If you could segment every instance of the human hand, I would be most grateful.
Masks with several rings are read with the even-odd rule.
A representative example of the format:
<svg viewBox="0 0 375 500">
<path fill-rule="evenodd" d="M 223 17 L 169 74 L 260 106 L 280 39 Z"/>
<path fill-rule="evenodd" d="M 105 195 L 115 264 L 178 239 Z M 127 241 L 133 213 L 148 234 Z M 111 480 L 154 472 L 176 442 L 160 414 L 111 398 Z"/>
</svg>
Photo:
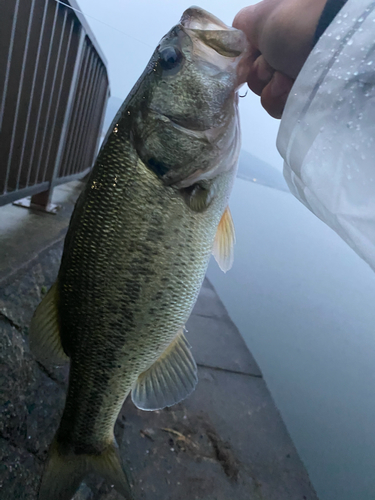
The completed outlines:
<svg viewBox="0 0 375 500">
<path fill-rule="evenodd" d="M 244 8 L 238 13 L 233 22 L 234 27 L 241 30 L 246 34 L 251 45 L 251 51 L 248 77 L 247 81 L 250 89 L 261 97 L 261 103 L 268 113 L 275 118 L 281 118 L 287 98 L 297 76 L 313 47 L 314 34 L 320 17 L 327 0 L 263 0 L 257 4 Z"/>
</svg>

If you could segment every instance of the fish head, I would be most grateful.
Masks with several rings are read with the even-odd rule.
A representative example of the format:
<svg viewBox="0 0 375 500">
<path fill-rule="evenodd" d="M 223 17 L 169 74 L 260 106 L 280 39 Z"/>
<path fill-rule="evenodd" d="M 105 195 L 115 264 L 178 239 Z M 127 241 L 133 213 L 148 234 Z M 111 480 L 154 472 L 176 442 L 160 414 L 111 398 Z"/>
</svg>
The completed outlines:
<svg viewBox="0 0 375 500">
<path fill-rule="evenodd" d="M 247 40 L 243 32 L 227 26 L 214 16 L 200 8 L 192 7 L 185 11 L 179 23 L 160 41 L 146 70 L 141 91 L 136 93 L 132 107 L 133 118 L 132 131 L 134 144 L 141 159 L 165 184 L 180 187 L 188 187 L 199 181 L 212 179 L 222 173 L 236 167 L 240 146 L 238 107 L 238 89 L 246 80 L 246 62 L 249 53 Z"/>
</svg>

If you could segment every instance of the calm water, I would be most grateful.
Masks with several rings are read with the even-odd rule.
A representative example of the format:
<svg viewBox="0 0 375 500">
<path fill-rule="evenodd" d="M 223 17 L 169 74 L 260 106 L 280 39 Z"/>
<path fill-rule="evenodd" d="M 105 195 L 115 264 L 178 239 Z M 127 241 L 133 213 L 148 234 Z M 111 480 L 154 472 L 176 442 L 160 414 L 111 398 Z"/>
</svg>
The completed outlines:
<svg viewBox="0 0 375 500">
<path fill-rule="evenodd" d="M 321 500 L 375 500 L 375 273 L 332 231 L 289 194 L 242 180 L 237 178 L 230 205 L 236 228 L 237 241 L 234 267 L 224 276 L 212 258 L 208 275 L 260 366 L 270 390 Z"/>
</svg>

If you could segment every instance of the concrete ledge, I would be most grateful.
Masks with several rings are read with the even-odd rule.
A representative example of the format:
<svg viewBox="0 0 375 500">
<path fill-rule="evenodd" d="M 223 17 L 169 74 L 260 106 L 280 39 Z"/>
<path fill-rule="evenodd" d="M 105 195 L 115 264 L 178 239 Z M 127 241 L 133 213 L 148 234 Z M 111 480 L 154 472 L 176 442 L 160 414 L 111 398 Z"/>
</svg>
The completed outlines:
<svg viewBox="0 0 375 500">
<path fill-rule="evenodd" d="M 3 286 L 6 281 L 12 274 L 24 269 L 44 250 L 65 237 L 69 221 L 74 205 L 83 185 L 81 181 L 74 181 L 55 188 L 53 201 L 61 207 L 56 215 L 35 211 L 10 204 L 0 207 L 0 286 Z"/>
<path fill-rule="evenodd" d="M 226 310 L 209 281 L 206 277 L 203 285 L 196 305 L 186 325 L 187 331 L 186 335 L 192 346 L 192 350 L 196 362 L 200 365 L 252 375 L 258 377 L 262 376 L 259 368 L 254 358 L 248 350 L 246 345 L 232 321 L 230 319 Z"/>
<path fill-rule="evenodd" d="M 317 500 L 305 469 L 298 456 L 254 359 L 248 350 L 210 283 L 206 280 L 187 327 L 194 355 L 199 365 L 199 383 L 195 392 L 185 401 L 171 408 L 155 412 L 144 412 L 135 408 L 130 399 L 126 401 L 118 419 L 115 431 L 125 463 L 132 473 L 135 500 Z M 35 361 L 29 351 L 27 340 L 28 326 L 33 311 L 56 277 L 62 252 L 63 238 L 78 190 L 74 185 L 65 200 L 61 220 L 49 215 L 38 220 L 38 227 L 29 228 L 35 219 L 35 214 L 17 215 L 23 223 L 12 233 L 10 222 L 0 237 L 7 250 L 2 250 L 0 272 L 0 402 L 0 464 L 1 476 L 0 499 L 36 500 L 36 494 L 48 447 L 60 420 L 65 398 L 67 369 L 57 369 L 49 373 Z M 73 500 L 120 500 L 120 496 L 99 478 L 89 476 Z M 28 244 L 26 248 L 21 234 L 27 234 Z M 21 208 L 3 207 L 10 213 Z M 70 186 L 65 186 L 66 195 Z"/>
</svg>

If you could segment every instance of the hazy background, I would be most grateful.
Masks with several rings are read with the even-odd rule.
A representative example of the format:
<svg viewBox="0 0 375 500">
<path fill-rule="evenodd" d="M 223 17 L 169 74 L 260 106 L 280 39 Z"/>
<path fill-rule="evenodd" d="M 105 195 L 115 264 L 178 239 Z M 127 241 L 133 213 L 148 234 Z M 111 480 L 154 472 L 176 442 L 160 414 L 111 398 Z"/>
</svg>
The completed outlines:
<svg viewBox="0 0 375 500">
<path fill-rule="evenodd" d="M 237 240 L 233 270 L 224 275 L 213 260 L 209 266 L 208 275 L 256 359 L 321 500 L 375 500 L 375 306 L 375 275 L 365 263 L 334 233 L 288 193 L 281 175 L 282 161 L 274 146 L 279 122 L 270 118 L 261 108 L 258 97 L 250 93 L 239 101 L 243 134 L 243 152 L 240 159 L 239 177 L 236 182 L 230 204 L 236 228 Z M 183 11 L 191 5 L 189 1 L 171 0 L 127 2 L 123 0 L 78 0 L 108 60 L 112 96 L 108 111 L 107 124 L 142 72 L 159 40 L 179 19 Z M 241 8 L 254 2 L 201 0 L 198 4 L 229 24 Z M 112 26 L 108 27 L 92 19 L 88 14 Z"/>
</svg>

